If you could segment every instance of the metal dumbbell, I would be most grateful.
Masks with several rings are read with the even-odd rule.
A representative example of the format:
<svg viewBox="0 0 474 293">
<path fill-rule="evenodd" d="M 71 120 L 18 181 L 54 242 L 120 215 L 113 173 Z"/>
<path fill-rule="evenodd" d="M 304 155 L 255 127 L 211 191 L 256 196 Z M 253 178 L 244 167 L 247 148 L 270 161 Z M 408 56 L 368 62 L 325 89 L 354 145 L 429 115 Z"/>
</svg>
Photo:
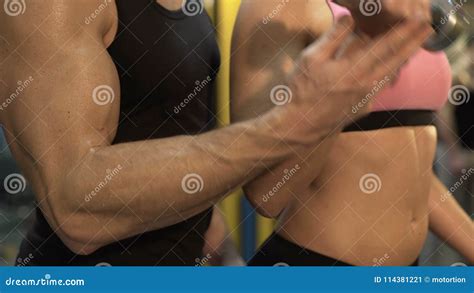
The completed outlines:
<svg viewBox="0 0 474 293">
<path fill-rule="evenodd" d="M 435 32 L 423 46 L 426 50 L 433 51 L 440 51 L 449 47 L 465 33 L 466 29 L 465 29 L 462 10 L 464 1 L 460 0 L 457 1 L 453 0 L 432 0 L 432 13 L 433 21 L 432 25 Z"/>
<path fill-rule="evenodd" d="M 433 20 L 432 25 L 435 32 L 427 41 L 423 46 L 426 50 L 433 51 L 440 51 L 446 49 L 462 36 L 466 31 L 464 24 L 463 6 L 466 1 L 462 0 L 431 0 L 431 7 Z M 370 16 L 377 14 L 383 9 L 383 2 L 379 0 L 362 0 L 358 3 L 353 0 L 334 0 L 335 3 L 343 6 L 356 8 L 358 4 L 361 10 L 368 8 L 372 8 Z"/>
</svg>

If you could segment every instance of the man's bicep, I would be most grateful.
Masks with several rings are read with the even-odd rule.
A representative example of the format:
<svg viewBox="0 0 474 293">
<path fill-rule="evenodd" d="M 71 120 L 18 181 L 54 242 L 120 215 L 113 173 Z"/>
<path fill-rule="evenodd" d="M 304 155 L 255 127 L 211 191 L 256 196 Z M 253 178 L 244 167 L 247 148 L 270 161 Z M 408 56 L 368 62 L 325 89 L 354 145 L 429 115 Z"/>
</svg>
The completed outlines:
<svg viewBox="0 0 474 293">
<path fill-rule="evenodd" d="M 57 21 L 46 19 L 42 22 L 34 23 L 28 31 L 11 21 L 0 19 L 7 25 L 1 30 L 7 41 L 3 46 L 3 64 L 0 75 L 3 82 L 0 90 L 2 106 L 1 121 L 5 127 L 9 144 L 22 169 L 27 170 L 37 166 L 52 173 L 54 168 L 60 170 L 65 168 L 64 164 L 73 164 L 92 147 L 110 143 L 118 121 L 119 83 L 115 68 L 102 40 L 103 31 L 101 26 L 93 27 L 79 22 L 80 16 L 69 17 L 69 22 L 59 27 Z"/>
</svg>

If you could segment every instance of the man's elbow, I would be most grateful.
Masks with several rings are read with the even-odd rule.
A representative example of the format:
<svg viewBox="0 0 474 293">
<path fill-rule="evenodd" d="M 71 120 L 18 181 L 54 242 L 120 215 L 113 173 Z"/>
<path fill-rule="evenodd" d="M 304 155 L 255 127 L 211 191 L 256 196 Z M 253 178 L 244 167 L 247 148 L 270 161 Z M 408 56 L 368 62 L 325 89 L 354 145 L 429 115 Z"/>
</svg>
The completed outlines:
<svg viewBox="0 0 474 293">
<path fill-rule="evenodd" d="M 64 197 L 59 198 L 49 194 L 49 204 L 46 209 L 42 209 L 51 227 L 55 233 L 60 239 L 66 247 L 74 253 L 80 255 L 90 255 L 102 246 L 97 240 L 100 239 L 102 229 L 94 216 L 83 210 L 80 204 L 75 204 L 76 201 L 72 198 L 73 194 L 68 192 L 70 198 Z M 75 194 L 79 194 L 81 192 L 75 192 Z"/>
<path fill-rule="evenodd" d="M 69 214 L 69 216 L 59 217 L 56 218 L 55 223 L 52 228 L 53 228 L 56 234 L 67 248 L 75 254 L 82 255 L 90 255 L 99 249 L 102 245 L 97 242 L 98 237 L 100 233 L 97 229 L 98 223 L 93 224 L 91 221 L 92 220 L 90 215 L 73 214 Z"/>
<path fill-rule="evenodd" d="M 77 255 L 90 255 L 97 251 L 101 246 L 95 244 L 87 243 L 87 238 L 78 238 L 73 232 L 72 234 L 64 230 L 60 232 L 59 231 L 58 236 L 66 247 L 72 252 Z"/>
</svg>

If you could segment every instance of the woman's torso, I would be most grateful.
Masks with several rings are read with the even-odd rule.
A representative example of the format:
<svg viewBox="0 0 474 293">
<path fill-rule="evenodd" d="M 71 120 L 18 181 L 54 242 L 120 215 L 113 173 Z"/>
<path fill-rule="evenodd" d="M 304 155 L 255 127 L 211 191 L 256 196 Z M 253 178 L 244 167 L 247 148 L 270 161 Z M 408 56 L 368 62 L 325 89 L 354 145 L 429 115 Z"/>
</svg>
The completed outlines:
<svg viewBox="0 0 474 293">
<path fill-rule="evenodd" d="M 431 171 L 436 141 L 436 129 L 432 126 L 424 127 L 404 127 L 363 132 L 352 132 L 340 134 L 329 154 L 329 160 L 316 180 L 299 195 L 299 200 L 293 200 L 280 217 L 277 228 L 281 236 L 302 246 L 353 265 L 377 265 L 382 258 L 385 265 L 408 265 L 414 262 L 418 256 L 426 236 L 428 222 L 427 213 Z"/>
<path fill-rule="evenodd" d="M 437 140 L 435 127 L 427 124 L 397 127 L 383 127 L 379 120 L 376 127 L 365 129 L 371 131 L 350 131 L 341 133 L 337 138 L 329 153 L 321 153 L 322 158 L 329 155 L 328 162 L 314 181 L 298 193 L 298 199 L 292 200 L 280 217 L 276 229 L 281 236 L 306 248 L 353 265 L 410 265 L 418 258 L 428 230 L 428 202 L 431 180 L 431 173 Z M 375 112 L 407 110 L 408 117 L 413 110 L 434 111 L 443 105 L 447 98 L 450 85 L 450 69 L 445 55 L 441 53 L 435 54 L 420 50 L 401 71 L 397 81 L 389 88 L 379 94 L 380 88 L 374 83 L 376 99 L 369 95 L 365 98 L 373 101 Z M 350 128 L 359 130 L 357 123 Z M 336 18 L 342 11 L 336 11 Z"/>
</svg>

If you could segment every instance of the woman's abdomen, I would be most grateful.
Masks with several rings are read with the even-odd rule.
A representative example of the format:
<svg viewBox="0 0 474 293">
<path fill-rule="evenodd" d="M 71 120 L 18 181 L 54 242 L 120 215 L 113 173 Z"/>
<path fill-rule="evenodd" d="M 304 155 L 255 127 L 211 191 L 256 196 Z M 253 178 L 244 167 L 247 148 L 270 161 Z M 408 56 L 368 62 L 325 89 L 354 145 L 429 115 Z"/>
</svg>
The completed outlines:
<svg viewBox="0 0 474 293">
<path fill-rule="evenodd" d="M 341 134 L 331 151 L 329 160 L 322 172 L 309 189 L 287 208 L 279 220 L 278 229 L 280 235 L 304 247 L 354 265 L 409 265 L 416 260 L 424 242 L 428 228 L 427 208 L 430 186 L 431 167 L 435 149 L 436 133 L 434 127 L 396 128 L 366 132 L 353 132 Z"/>
</svg>

